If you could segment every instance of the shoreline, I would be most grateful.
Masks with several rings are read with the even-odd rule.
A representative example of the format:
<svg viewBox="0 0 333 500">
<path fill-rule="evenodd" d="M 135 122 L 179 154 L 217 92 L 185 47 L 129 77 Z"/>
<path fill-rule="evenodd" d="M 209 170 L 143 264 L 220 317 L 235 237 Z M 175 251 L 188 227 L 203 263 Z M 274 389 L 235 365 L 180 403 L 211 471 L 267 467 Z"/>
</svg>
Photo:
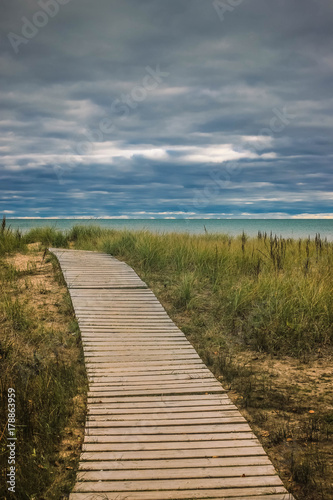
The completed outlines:
<svg viewBox="0 0 333 500">
<path fill-rule="evenodd" d="M 258 232 L 276 235 L 279 237 L 299 239 L 315 238 L 318 233 L 323 240 L 333 241 L 333 220 L 329 219 L 184 219 L 173 219 L 169 218 L 161 219 L 138 219 L 110 218 L 106 219 L 98 218 L 93 219 L 89 218 L 68 218 L 64 219 L 56 218 L 45 219 L 41 218 L 31 219 L 27 218 L 21 219 L 7 218 L 7 225 L 14 229 L 18 229 L 25 235 L 30 229 L 49 227 L 63 231 L 69 231 L 76 225 L 84 227 L 100 227 L 104 229 L 110 229 L 136 231 L 149 231 L 160 234 L 178 233 L 203 235 L 207 233 L 212 234 L 225 234 L 231 237 L 236 237 L 244 233 L 249 237 L 256 237 Z"/>
</svg>

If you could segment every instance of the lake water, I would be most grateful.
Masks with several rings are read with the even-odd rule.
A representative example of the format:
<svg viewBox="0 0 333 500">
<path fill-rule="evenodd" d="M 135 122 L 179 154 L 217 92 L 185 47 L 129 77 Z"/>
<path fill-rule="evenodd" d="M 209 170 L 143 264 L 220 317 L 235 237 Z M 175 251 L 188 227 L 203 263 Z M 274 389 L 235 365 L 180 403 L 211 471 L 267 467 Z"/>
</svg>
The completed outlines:
<svg viewBox="0 0 333 500">
<path fill-rule="evenodd" d="M 315 237 L 316 233 L 320 233 L 321 237 L 333 241 L 333 219 L 7 219 L 7 224 L 14 228 L 19 228 L 24 232 L 32 228 L 50 226 L 63 230 L 69 229 L 74 225 L 96 225 L 107 228 L 139 230 L 143 229 L 155 232 L 187 232 L 193 234 L 201 234 L 205 232 L 205 228 L 210 233 L 223 233 L 233 236 L 240 235 L 243 231 L 250 236 L 255 236 L 260 231 L 279 236 L 297 238 Z"/>
</svg>

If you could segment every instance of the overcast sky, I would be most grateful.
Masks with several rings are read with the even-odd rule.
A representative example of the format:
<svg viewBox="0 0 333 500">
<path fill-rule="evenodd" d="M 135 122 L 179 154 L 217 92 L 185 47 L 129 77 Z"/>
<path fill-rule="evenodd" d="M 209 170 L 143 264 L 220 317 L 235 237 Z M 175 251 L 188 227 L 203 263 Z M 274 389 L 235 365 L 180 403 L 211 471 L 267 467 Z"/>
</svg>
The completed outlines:
<svg viewBox="0 0 333 500">
<path fill-rule="evenodd" d="M 199 217 L 247 217 L 332 216 L 333 184 L 332 172 L 333 78 L 333 0 L 222 0 L 218 2 L 200 0 L 2 0 L 0 22 L 1 33 L 0 56 L 1 81 L 0 94 L 0 212 L 11 216 L 60 216 Z"/>
</svg>

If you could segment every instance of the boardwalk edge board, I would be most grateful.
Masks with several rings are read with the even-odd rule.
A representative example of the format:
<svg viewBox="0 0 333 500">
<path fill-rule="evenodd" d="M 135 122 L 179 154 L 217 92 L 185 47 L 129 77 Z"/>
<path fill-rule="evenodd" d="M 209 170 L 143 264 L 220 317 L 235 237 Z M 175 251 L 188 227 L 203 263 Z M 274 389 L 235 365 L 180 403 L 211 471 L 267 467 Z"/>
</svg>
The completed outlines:
<svg viewBox="0 0 333 500">
<path fill-rule="evenodd" d="M 225 390 L 203 363 L 181 330 L 175 325 L 153 293 L 130 266 L 105 253 L 91 251 L 49 248 L 60 264 L 71 298 L 80 329 L 89 384 L 85 436 L 75 485 L 69 500 L 192 500 L 196 499 L 219 500 L 295 500 L 287 491 L 267 455 L 245 419 L 228 397 Z"/>
</svg>

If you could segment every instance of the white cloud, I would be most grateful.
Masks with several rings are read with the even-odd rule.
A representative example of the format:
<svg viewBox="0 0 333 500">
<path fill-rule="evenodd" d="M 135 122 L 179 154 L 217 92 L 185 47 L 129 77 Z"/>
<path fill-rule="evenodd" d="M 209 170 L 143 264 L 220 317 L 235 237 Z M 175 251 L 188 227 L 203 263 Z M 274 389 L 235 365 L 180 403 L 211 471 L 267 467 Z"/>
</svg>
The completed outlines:
<svg viewBox="0 0 333 500">
<path fill-rule="evenodd" d="M 333 213 L 324 213 L 312 214 L 302 213 L 304 214 L 299 214 L 291 216 L 290 218 L 295 219 L 333 219 Z"/>
</svg>

